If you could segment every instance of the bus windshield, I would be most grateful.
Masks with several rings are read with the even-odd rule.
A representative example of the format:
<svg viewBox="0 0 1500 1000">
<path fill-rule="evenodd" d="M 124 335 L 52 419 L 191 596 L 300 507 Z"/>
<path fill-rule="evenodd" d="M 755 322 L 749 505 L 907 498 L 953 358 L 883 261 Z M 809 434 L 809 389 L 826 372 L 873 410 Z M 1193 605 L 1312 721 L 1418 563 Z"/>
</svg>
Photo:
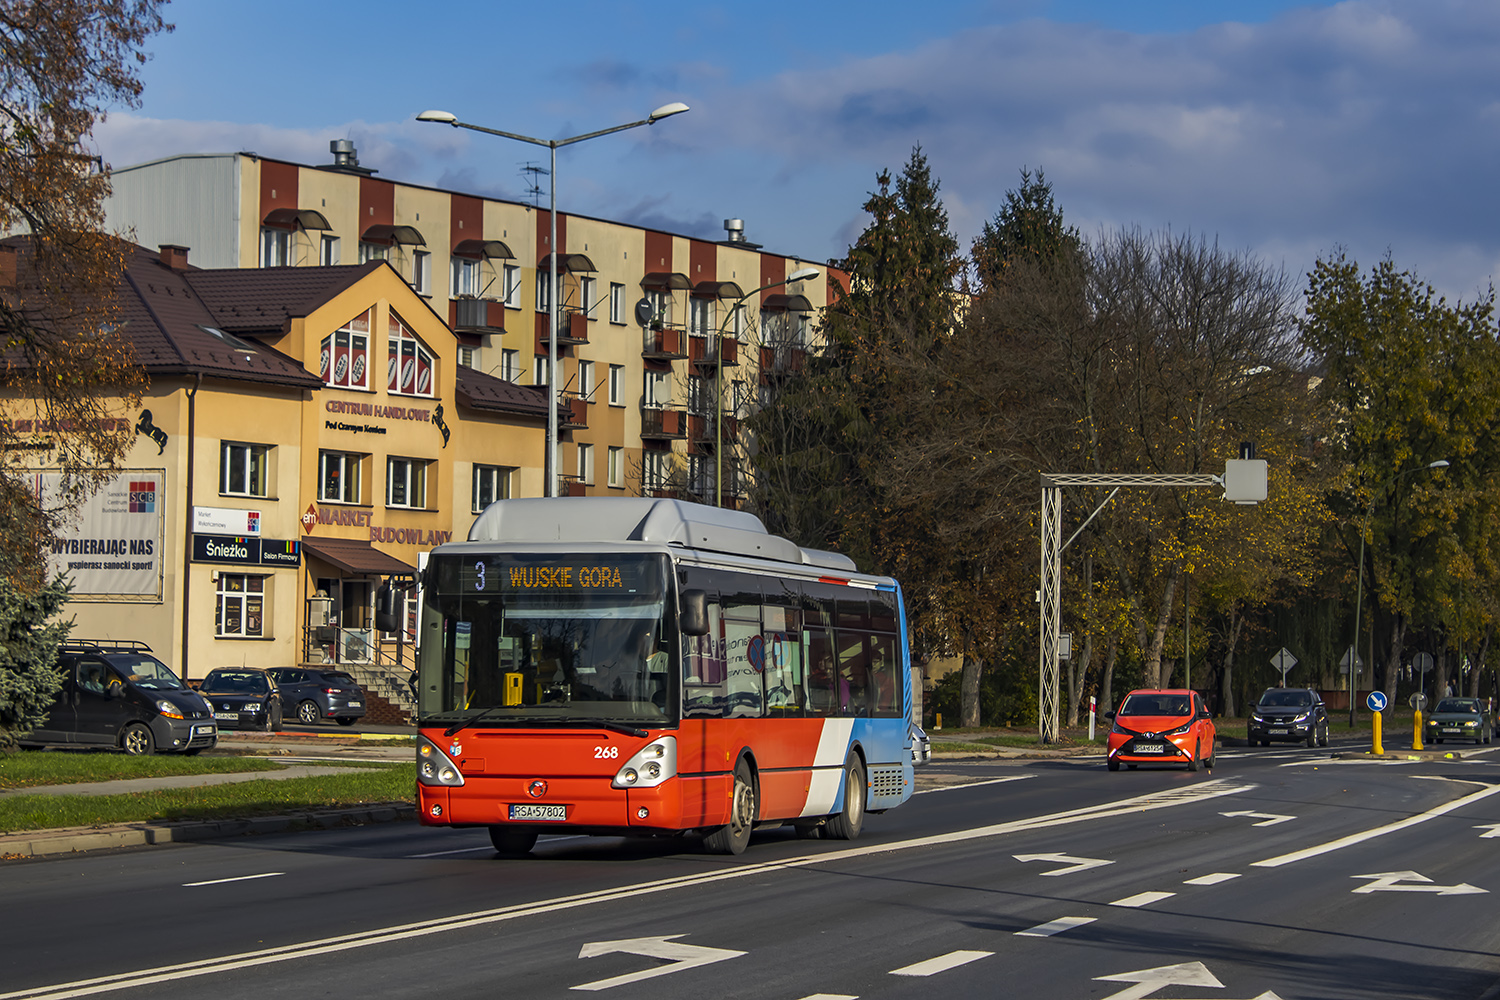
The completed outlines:
<svg viewBox="0 0 1500 1000">
<path fill-rule="evenodd" d="M 605 721 L 636 725 L 659 725 L 677 718 L 678 689 L 673 655 L 675 622 L 667 616 L 668 564 L 664 554 L 626 554 L 601 556 L 486 554 L 433 557 L 425 575 L 418 668 L 419 713 L 426 722 L 471 720 L 476 726 Z"/>
</svg>

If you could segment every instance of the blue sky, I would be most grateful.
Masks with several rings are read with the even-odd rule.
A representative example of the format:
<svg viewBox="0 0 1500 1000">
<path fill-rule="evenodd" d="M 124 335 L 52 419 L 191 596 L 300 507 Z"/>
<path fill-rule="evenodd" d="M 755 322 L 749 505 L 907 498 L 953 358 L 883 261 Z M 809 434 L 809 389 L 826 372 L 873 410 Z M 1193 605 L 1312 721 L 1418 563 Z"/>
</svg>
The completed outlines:
<svg viewBox="0 0 1500 1000">
<path fill-rule="evenodd" d="M 966 247 L 1026 168 L 1044 168 L 1067 219 L 1088 235 L 1123 226 L 1196 232 L 1299 273 L 1341 247 L 1367 267 L 1387 253 L 1453 298 L 1471 299 L 1487 290 L 1500 260 L 1496 173 L 1500 136 L 1500 5 L 1490 0 L 1348 0 L 1339 4 L 1270 0 L 989 0 L 985 2 L 723 5 L 665 0 L 541 5 L 454 0 L 424 9 L 391 0 L 179 0 L 166 10 L 178 30 L 152 41 L 142 108 L 116 111 L 95 133 L 100 153 L 117 167 L 176 152 L 247 150 L 306 163 L 329 162 L 328 140 L 349 137 L 381 177 L 524 200 L 524 163 L 546 164 L 546 149 L 412 120 L 424 108 L 442 108 L 474 123 L 545 138 L 568 136 L 638 119 L 669 100 L 690 104 L 689 114 L 559 151 L 559 207 L 718 240 L 726 217 L 744 218 L 748 239 L 815 262 L 841 255 L 865 223 L 860 208 L 882 167 L 898 170 L 918 143 L 928 155 L 956 235 Z"/>
</svg>

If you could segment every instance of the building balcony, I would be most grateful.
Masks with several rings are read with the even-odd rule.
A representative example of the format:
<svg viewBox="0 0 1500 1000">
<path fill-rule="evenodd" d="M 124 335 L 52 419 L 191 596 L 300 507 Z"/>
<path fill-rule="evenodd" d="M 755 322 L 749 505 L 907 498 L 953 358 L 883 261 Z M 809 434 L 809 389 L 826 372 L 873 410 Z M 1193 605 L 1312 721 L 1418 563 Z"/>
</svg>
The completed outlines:
<svg viewBox="0 0 1500 1000">
<path fill-rule="evenodd" d="M 686 414 L 680 410 L 647 407 L 642 410 L 641 440 L 658 441 L 684 440 L 686 436 Z"/>
<path fill-rule="evenodd" d="M 450 327 L 456 332 L 487 334 L 504 333 L 505 309 L 503 302 L 496 300 L 477 298 L 461 298 L 450 301 Z"/>
<path fill-rule="evenodd" d="M 680 328 L 664 325 L 659 328 L 649 328 L 644 329 L 642 357 L 648 359 L 670 361 L 687 357 L 684 341 L 686 332 Z"/>
<path fill-rule="evenodd" d="M 760 348 L 760 354 L 762 383 L 769 377 L 791 375 L 802 371 L 807 362 L 807 352 L 803 347 L 786 344 L 779 344 Z"/>
<path fill-rule="evenodd" d="M 576 479 L 564 479 L 560 484 L 559 495 L 567 497 L 583 497 L 587 495 L 587 485 L 580 480 Z"/>
<path fill-rule="evenodd" d="M 558 314 L 558 345 L 560 349 L 575 346 L 588 344 L 588 320 L 586 315 L 580 311 L 564 307 Z M 550 337 L 550 317 L 545 311 L 536 315 L 536 337 L 537 353 L 547 353 Z"/>
<path fill-rule="evenodd" d="M 721 433 L 724 441 L 733 441 L 738 433 L 738 421 L 734 416 L 725 414 L 722 418 L 722 426 L 716 421 L 712 413 L 706 414 L 689 414 L 688 419 L 688 437 L 690 454 L 712 453 Z"/>
<path fill-rule="evenodd" d="M 730 367 L 738 365 L 737 353 L 738 341 L 731 335 L 715 336 L 692 336 L 689 341 L 689 361 L 696 367 L 703 369 L 715 369 L 721 366 Z M 714 341 L 718 342 L 717 348 Z"/>
<path fill-rule="evenodd" d="M 584 398 L 573 396 L 565 396 L 561 401 L 559 408 L 559 429 L 564 430 L 586 429 L 588 425 L 588 403 Z"/>
</svg>

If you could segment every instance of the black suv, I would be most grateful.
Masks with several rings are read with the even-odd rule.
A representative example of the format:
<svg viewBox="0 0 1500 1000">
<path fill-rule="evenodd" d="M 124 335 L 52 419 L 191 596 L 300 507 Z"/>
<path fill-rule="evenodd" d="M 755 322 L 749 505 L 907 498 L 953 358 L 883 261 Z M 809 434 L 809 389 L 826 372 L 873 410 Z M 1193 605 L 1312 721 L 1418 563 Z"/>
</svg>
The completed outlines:
<svg viewBox="0 0 1500 1000">
<path fill-rule="evenodd" d="M 1248 745 L 1269 745 L 1271 741 L 1305 742 L 1308 747 L 1329 745 L 1328 724 L 1326 709 L 1319 692 L 1304 688 L 1270 688 L 1265 691 L 1249 716 L 1247 727 Z"/>
<path fill-rule="evenodd" d="M 366 699 L 364 693 L 353 676 L 344 671 L 298 667 L 286 667 L 267 670 L 278 686 L 284 704 L 291 710 L 298 721 L 307 725 L 314 725 L 323 719 L 334 719 L 341 725 L 351 725 L 366 714 Z"/>
<path fill-rule="evenodd" d="M 258 729 L 264 732 L 281 731 L 284 712 L 277 686 L 266 670 L 259 668 L 215 668 L 199 683 L 199 692 L 211 705 L 215 718 L 221 727 Z"/>
<path fill-rule="evenodd" d="M 195 754 L 216 745 L 219 731 L 210 707 L 151 652 L 149 645 L 139 641 L 69 640 L 59 647 L 59 668 L 64 681 L 46 721 L 19 741 L 23 745 L 88 745 L 119 748 L 134 756 L 169 751 Z"/>
</svg>

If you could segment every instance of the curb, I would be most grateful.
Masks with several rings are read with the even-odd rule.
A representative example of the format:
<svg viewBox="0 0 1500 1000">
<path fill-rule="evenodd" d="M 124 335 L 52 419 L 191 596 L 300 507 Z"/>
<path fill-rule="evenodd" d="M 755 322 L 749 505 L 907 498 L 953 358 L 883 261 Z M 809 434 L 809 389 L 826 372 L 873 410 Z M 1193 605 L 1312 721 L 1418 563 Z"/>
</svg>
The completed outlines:
<svg viewBox="0 0 1500 1000">
<path fill-rule="evenodd" d="M 408 802 L 394 802 L 342 809 L 320 810 L 238 819 L 134 823 L 100 827 L 69 828 L 0 835 L 0 861 L 117 848 L 168 844 L 315 829 L 328 829 L 416 819 L 416 806 Z"/>
</svg>

